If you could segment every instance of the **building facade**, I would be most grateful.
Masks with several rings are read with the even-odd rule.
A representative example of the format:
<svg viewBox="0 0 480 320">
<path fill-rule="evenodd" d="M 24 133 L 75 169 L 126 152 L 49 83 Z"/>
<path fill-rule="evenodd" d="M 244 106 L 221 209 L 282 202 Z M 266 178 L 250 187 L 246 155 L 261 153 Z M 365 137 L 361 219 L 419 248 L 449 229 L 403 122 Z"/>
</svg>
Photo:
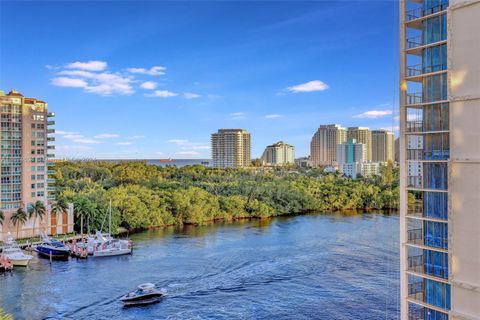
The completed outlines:
<svg viewBox="0 0 480 320">
<path fill-rule="evenodd" d="M 55 132 L 52 127 L 55 123 L 51 120 L 54 114 L 48 111 L 48 104 L 35 98 L 28 98 L 13 90 L 7 94 L 0 92 L 1 130 L 0 134 L 1 146 L 1 161 L 0 208 L 6 216 L 0 228 L 0 237 L 5 236 L 8 232 L 23 237 L 31 236 L 41 231 L 48 233 L 57 233 L 59 224 L 65 232 L 73 232 L 73 213 L 69 212 L 58 218 L 50 215 L 50 206 L 54 198 L 53 180 L 51 166 L 54 164 L 50 161 L 54 156 L 54 147 L 52 143 L 55 139 L 51 135 Z M 41 221 L 30 219 L 23 225 L 12 225 L 11 216 L 20 208 L 27 212 L 36 201 L 41 201 L 47 209 L 47 214 Z"/>
<path fill-rule="evenodd" d="M 394 161 L 395 153 L 395 140 L 393 132 L 386 130 L 372 130 L 372 157 L 371 162 L 383 162 Z"/>
<path fill-rule="evenodd" d="M 349 138 L 346 142 L 337 145 L 336 158 L 336 162 L 339 164 L 347 163 L 362 162 L 366 161 L 366 146 L 361 143 L 357 143 L 355 139 Z"/>
<path fill-rule="evenodd" d="M 400 133 L 400 215 L 401 319 L 426 319 L 430 320 L 461 319 L 480 319 L 480 215 L 478 211 L 480 204 L 480 65 L 479 61 L 480 43 L 480 0 L 423 0 L 400 0 L 400 7 L 400 102 L 401 110 Z"/>
<path fill-rule="evenodd" d="M 317 131 L 312 138 L 310 146 L 310 151 L 312 166 L 324 166 L 333 165 L 336 161 L 336 148 L 337 144 L 341 144 L 345 142 L 347 138 L 346 129 L 337 124 L 332 124 L 330 125 L 321 125 Z"/>
<path fill-rule="evenodd" d="M 264 165 L 271 166 L 276 166 L 293 165 L 295 161 L 294 150 L 294 146 L 287 144 L 282 141 L 280 141 L 272 145 L 267 146 L 265 150 L 262 155 L 261 159 Z"/>
<path fill-rule="evenodd" d="M 222 168 L 236 168 L 247 167 L 251 165 L 251 138 L 250 133 L 243 129 L 219 129 L 217 133 L 213 133 L 211 137 L 212 153 L 212 163 L 213 167 Z"/>
<path fill-rule="evenodd" d="M 372 133 L 369 128 L 365 127 L 348 127 L 347 132 L 347 139 L 351 138 L 356 139 L 357 143 L 361 143 L 365 145 L 366 149 L 366 161 L 372 161 Z"/>
</svg>

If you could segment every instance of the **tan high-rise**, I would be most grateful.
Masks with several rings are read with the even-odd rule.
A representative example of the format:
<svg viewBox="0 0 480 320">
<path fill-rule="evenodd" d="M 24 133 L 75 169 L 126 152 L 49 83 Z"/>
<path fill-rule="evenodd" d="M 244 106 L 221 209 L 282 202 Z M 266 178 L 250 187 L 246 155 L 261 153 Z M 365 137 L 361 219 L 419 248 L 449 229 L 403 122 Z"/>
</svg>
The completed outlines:
<svg viewBox="0 0 480 320">
<path fill-rule="evenodd" d="M 268 146 L 267 147 L 262 155 L 261 159 L 264 165 L 275 166 L 294 165 L 294 146 L 288 144 L 282 141 L 280 141 L 272 145 Z"/>
<path fill-rule="evenodd" d="M 359 143 L 365 144 L 366 152 L 366 161 L 371 161 L 372 159 L 372 134 L 369 128 L 363 127 L 349 127 L 347 130 L 347 139 L 353 138 L 354 139 Z"/>
<path fill-rule="evenodd" d="M 400 77 L 401 83 L 400 108 L 400 242 L 401 320 L 422 319 L 435 320 L 458 319 L 467 320 L 480 319 L 480 102 L 480 0 L 430 1 L 400 0 Z"/>
<path fill-rule="evenodd" d="M 251 165 L 251 136 L 245 129 L 219 129 L 217 133 L 213 133 L 211 137 L 212 151 L 212 157 L 213 167 L 224 168 L 233 168 L 246 167 Z"/>
<path fill-rule="evenodd" d="M 394 161 L 395 146 L 394 143 L 394 136 L 393 132 L 385 130 L 372 130 L 371 135 L 372 133 L 372 157 L 371 162 L 383 162 Z"/>
<path fill-rule="evenodd" d="M 54 133 L 54 129 L 48 127 L 54 125 L 54 121 L 48 119 L 55 115 L 49 112 L 47 103 L 34 98 L 28 98 L 13 90 L 6 95 L 0 91 L 1 130 L 0 134 L 1 146 L 1 160 L 0 209 L 5 213 L 5 219 L 0 227 L 0 239 L 10 232 L 15 235 L 22 237 L 30 236 L 41 231 L 48 233 L 69 232 L 73 231 L 73 217 L 68 215 L 58 217 L 50 215 L 49 204 L 54 198 L 52 185 L 55 181 L 49 176 L 54 173 L 48 168 L 53 164 L 48 161 L 53 157 L 54 146 L 50 143 L 55 139 L 49 135 Z M 37 201 L 41 201 L 47 209 L 47 214 L 41 221 L 37 219 L 35 227 L 33 218 L 28 220 L 25 225 L 14 226 L 11 221 L 11 216 L 20 208 L 27 212 L 30 207 Z"/>
<path fill-rule="evenodd" d="M 310 146 L 311 158 L 312 166 L 329 165 L 335 164 L 336 160 L 336 152 L 337 144 L 341 144 L 345 142 L 347 138 L 346 129 L 337 124 L 331 124 L 329 125 L 321 125 L 317 131 L 312 138 Z"/>
</svg>

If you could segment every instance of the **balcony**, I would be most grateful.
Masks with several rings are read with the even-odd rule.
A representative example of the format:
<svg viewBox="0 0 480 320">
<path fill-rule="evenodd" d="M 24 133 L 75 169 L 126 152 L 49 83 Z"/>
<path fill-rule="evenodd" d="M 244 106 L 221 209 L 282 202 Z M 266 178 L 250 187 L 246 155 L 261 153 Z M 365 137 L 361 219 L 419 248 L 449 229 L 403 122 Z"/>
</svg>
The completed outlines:
<svg viewBox="0 0 480 320">
<path fill-rule="evenodd" d="M 55 133 L 55 129 L 47 129 L 47 134 L 51 134 Z"/>
<path fill-rule="evenodd" d="M 47 141 L 55 141 L 55 137 L 47 137 Z"/>
<path fill-rule="evenodd" d="M 47 115 L 47 117 L 55 117 L 55 113 L 53 112 L 48 112 Z"/>
<path fill-rule="evenodd" d="M 56 179 L 50 178 L 48 178 L 47 181 L 48 184 L 54 184 L 56 181 Z"/>
<path fill-rule="evenodd" d="M 52 150 L 56 149 L 55 148 L 55 145 L 49 145 L 48 144 L 47 149 Z"/>
<path fill-rule="evenodd" d="M 441 281 L 446 281 L 448 278 L 448 266 L 447 268 L 448 261 L 448 257 L 446 253 L 437 252 L 433 252 L 434 254 L 443 256 L 442 259 L 443 261 L 437 264 L 433 263 L 431 255 L 430 254 L 430 259 L 428 259 L 429 255 L 426 257 L 422 254 L 422 255 L 409 256 L 407 260 L 408 260 L 408 271 L 423 275 L 434 277 Z M 430 252 L 427 250 L 422 250 L 425 252 Z"/>
<path fill-rule="evenodd" d="M 424 44 L 422 36 L 414 36 L 416 37 L 411 37 L 406 39 L 406 49 L 413 49 L 422 46 Z"/>
<path fill-rule="evenodd" d="M 47 123 L 48 126 L 54 126 L 55 125 L 55 121 L 53 120 L 49 121 Z"/>
<path fill-rule="evenodd" d="M 422 306 L 410 303 L 409 302 L 408 311 L 408 320 L 430 320 L 434 319 L 439 320 L 448 320 L 448 314 L 437 310 L 432 309 Z"/>
<path fill-rule="evenodd" d="M 53 158 L 56 156 L 53 154 L 47 154 L 47 158 Z"/>
<path fill-rule="evenodd" d="M 423 200 L 417 200 L 413 203 L 408 205 L 407 212 L 408 215 L 418 216 L 419 217 L 423 217 L 424 208 L 423 207 Z"/>
<path fill-rule="evenodd" d="M 47 170 L 47 174 L 50 175 L 54 175 L 55 174 L 55 170 Z"/>
<path fill-rule="evenodd" d="M 422 187 L 422 176 L 408 176 L 407 179 L 407 187 L 412 188 L 421 189 Z"/>
<path fill-rule="evenodd" d="M 441 12 L 447 9 L 448 5 L 449 4 L 442 4 L 437 6 L 436 6 L 425 10 L 421 7 L 413 9 L 406 11 L 405 18 L 406 22 L 408 22 L 428 16 L 434 14 Z"/>
<path fill-rule="evenodd" d="M 407 231 L 407 241 L 409 244 L 420 245 L 424 245 L 423 229 L 421 228 L 417 228 L 419 229 L 412 229 Z"/>
<path fill-rule="evenodd" d="M 422 281 L 411 283 L 408 284 L 408 298 L 423 302 L 424 301 L 425 291 L 423 279 Z"/>
<path fill-rule="evenodd" d="M 407 121 L 406 124 L 406 131 L 409 132 L 422 132 L 423 130 L 423 121 Z"/>
<path fill-rule="evenodd" d="M 419 93 L 407 93 L 406 96 L 406 103 L 407 105 L 420 104 L 423 102 L 423 96 L 421 92 Z"/>
<path fill-rule="evenodd" d="M 430 65 L 424 66 L 421 64 L 416 64 L 418 65 L 407 66 L 406 69 L 405 77 L 406 77 L 408 81 L 412 81 L 421 82 L 424 76 L 428 76 L 432 74 L 433 73 L 439 73 L 445 71 L 446 73 L 447 66 L 446 64 Z"/>
</svg>

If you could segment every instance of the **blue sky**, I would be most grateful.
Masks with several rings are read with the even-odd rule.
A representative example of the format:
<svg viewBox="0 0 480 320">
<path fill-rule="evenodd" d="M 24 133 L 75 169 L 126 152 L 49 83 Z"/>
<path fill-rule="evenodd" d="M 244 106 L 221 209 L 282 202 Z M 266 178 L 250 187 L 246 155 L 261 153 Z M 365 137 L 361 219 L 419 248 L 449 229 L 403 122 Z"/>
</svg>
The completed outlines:
<svg viewBox="0 0 480 320">
<path fill-rule="evenodd" d="M 368 126 L 372 128 L 393 128 L 397 108 L 398 38 L 397 3 L 393 1 L 318 1 L 312 2 L 234 1 L 186 2 L 152 1 L 35 1 L 0 1 L 0 88 L 5 91 L 15 88 L 26 96 L 36 97 L 49 102 L 49 109 L 56 113 L 57 156 L 83 158 L 210 158 L 210 134 L 220 128 L 246 128 L 252 135 L 252 155 L 259 158 L 265 146 L 280 140 L 296 145 L 296 156 L 308 155 L 310 139 L 320 124 L 339 123 L 345 126 Z"/>
</svg>

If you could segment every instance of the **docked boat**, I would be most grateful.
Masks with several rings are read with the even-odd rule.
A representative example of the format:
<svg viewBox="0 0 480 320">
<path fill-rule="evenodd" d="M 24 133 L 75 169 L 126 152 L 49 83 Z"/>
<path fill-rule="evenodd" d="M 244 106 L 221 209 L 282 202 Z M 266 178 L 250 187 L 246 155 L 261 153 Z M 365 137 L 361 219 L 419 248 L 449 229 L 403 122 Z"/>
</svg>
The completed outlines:
<svg viewBox="0 0 480 320">
<path fill-rule="evenodd" d="M 150 304 L 152 303 L 159 302 L 162 297 L 166 295 L 166 291 L 157 289 L 155 285 L 151 283 L 145 283 L 138 286 L 136 290 L 125 295 L 119 299 L 124 303 L 124 306 L 130 306 Z"/>
<path fill-rule="evenodd" d="M 24 266 L 24 267 L 28 266 L 29 261 L 34 257 L 28 254 L 24 253 L 16 242 L 11 234 L 9 233 L 4 244 L 2 255 L 7 259 L 15 266 Z"/>
<path fill-rule="evenodd" d="M 116 256 L 130 254 L 132 253 L 132 246 L 130 241 L 124 240 L 113 239 L 100 244 L 94 251 L 92 256 L 97 257 Z"/>
<path fill-rule="evenodd" d="M 126 240 L 114 239 L 111 235 L 111 214 L 112 210 L 111 208 L 112 204 L 110 199 L 109 212 L 109 234 L 102 234 L 101 232 L 97 231 L 95 238 L 93 240 L 93 256 L 98 257 L 117 256 L 122 255 L 131 254 L 133 249 L 133 244 L 131 240 Z"/>
<path fill-rule="evenodd" d="M 70 254 L 70 250 L 61 242 L 57 240 L 51 238 L 43 234 L 42 237 L 42 242 L 36 246 L 35 251 L 41 255 L 48 257 L 51 257 L 55 259 L 68 259 Z"/>
</svg>

